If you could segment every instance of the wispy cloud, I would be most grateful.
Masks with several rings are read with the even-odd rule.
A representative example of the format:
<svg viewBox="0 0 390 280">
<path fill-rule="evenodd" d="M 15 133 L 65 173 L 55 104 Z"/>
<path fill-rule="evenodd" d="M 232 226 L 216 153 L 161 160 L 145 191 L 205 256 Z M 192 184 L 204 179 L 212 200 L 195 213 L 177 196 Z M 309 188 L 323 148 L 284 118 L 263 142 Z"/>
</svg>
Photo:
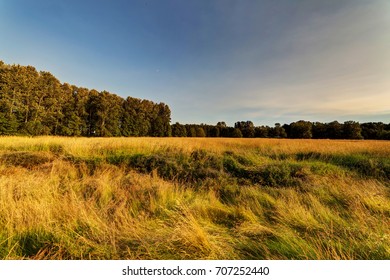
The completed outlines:
<svg viewBox="0 0 390 280">
<path fill-rule="evenodd" d="M 237 85 L 228 91 L 225 107 L 235 107 L 258 109 L 259 113 L 251 113 L 254 118 L 267 120 L 267 116 L 259 111 L 263 108 L 267 108 L 275 114 L 289 118 L 308 118 L 317 116 L 338 118 L 347 115 L 353 114 L 362 116 L 390 112 L 390 38 L 389 34 L 390 28 L 389 5 L 379 1 L 376 5 L 366 3 L 354 6 L 347 6 L 335 13 L 318 16 L 310 16 L 298 26 L 293 26 L 287 36 L 278 41 L 279 46 L 284 44 L 286 52 L 268 60 L 264 63 L 244 65 L 244 85 Z"/>
</svg>

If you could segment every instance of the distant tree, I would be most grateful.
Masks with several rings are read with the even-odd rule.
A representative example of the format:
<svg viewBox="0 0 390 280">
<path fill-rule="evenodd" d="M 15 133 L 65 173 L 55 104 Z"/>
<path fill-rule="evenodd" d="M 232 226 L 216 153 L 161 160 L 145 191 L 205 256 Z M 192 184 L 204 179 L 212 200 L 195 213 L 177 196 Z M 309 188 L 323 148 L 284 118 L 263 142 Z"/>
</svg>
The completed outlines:
<svg viewBox="0 0 390 280">
<path fill-rule="evenodd" d="M 86 88 L 72 86 L 73 90 L 72 94 L 73 100 L 73 105 L 76 116 L 77 114 L 76 124 L 79 128 L 79 130 L 82 136 L 88 136 L 88 127 L 89 129 L 88 118 L 89 116 L 87 110 L 87 105 L 89 97 L 89 90 Z M 62 110 L 66 110 L 65 108 Z"/>
<path fill-rule="evenodd" d="M 381 139 L 383 134 L 385 130 L 385 124 L 381 122 L 370 122 L 368 123 L 362 123 L 360 126 L 362 130 L 361 133 L 364 139 Z"/>
<path fill-rule="evenodd" d="M 241 130 L 238 128 L 234 128 L 233 132 L 231 136 L 231 137 L 236 138 L 242 138 L 243 136 Z"/>
<path fill-rule="evenodd" d="M 141 100 L 140 105 L 140 106 L 137 111 L 137 119 L 138 123 L 137 127 L 139 131 L 139 136 L 150 136 L 151 132 L 151 121 L 154 117 L 153 108 L 154 110 L 155 105 L 154 103 L 148 100 Z"/>
<path fill-rule="evenodd" d="M 177 122 L 171 126 L 172 134 L 173 137 L 185 137 L 187 136 L 187 132 L 185 126 Z"/>
<path fill-rule="evenodd" d="M 196 132 L 195 125 L 187 125 L 189 124 L 185 125 L 186 130 L 187 134 L 187 137 L 197 137 L 196 134 Z"/>
<path fill-rule="evenodd" d="M 156 104 L 148 100 L 145 100 L 129 97 L 123 102 L 122 110 L 121 127 L 122 135 L 127 136 L 170 136 L 171 132 L 170 124 L 170 111 L 168 106 L 162 103 Z"/>
<path fill-rule="evenodd" d="M 259 127 L 255 127 L 255 137 L 260 138 L 267 138 L 269 135 L 269 127 L 267 126 L 257 126 Z"/>
<path fill-rule="evenodd" d="M 206 137 L 206 136 L 205 132 L 203 128 L 199 126 L 197 126 L 196 129 L 196 137 Z"/>
<path fill-rule="evenodd" d="M 29 66 L 25 67 L 17 65 L 2 67 L 1 80 L 1 87 L 2 95 L 1 99 L 5 102 L 5 108 L 8 112 L 5 117 L 10 121 L 14 121 L 17 123 L 16 128 L 19 134 L 24 134 L 37 135 L 41 133 L 41 130 L 35 129 L 31 122 L 38 121 L 33 119 L 33 111 L 35 107 L 35 103 L 39 96 L 38 85 L 39 74 L 34 67 Z"/>
<path fill-rule="evenodd" d="M 326 123 L 327 129 L 327 134 L 330 139 L 341 139 L 343 136 L 343 128 L 342 123 L 341 125 L 338 121 L 334 121 L 327 124 Z"/>
<path fill-rule="evenodd" d="M 239 121 L 241 122 L 236 122 L 234 128 L 240 130 L 244 138 L 253 138 L 255 135 L 255 129 L 254 125 L 252 121 Z"/>
<path fill-rule="evenodd" d="M 390 140 L 390 130 L 386 130 L 382 131 L 382 132 L 379 137 L 379 139 L 386 140 Z"/>
<path fill-rule="evenodd" d="M 312 135 L 314 139 L 324 139 L 329 138 L 328 134 L 327 133 L 327 128 L 326 124 L 320 122 L 316 122 L 312 124 Z"/>
<path fill-rule="evenodd" d="M 207 136 L 212 137 L 220 137 L 220 127 L 218 126 L 213 126 L 209 128 L 209 135 Z"/>
<path fill-rule="evenodd" d="M 380 133 L 379 138 L 379 139 L 386 140 L 390 140 L 390 123 L 388 124 L 384 124 L 383 127 L 383 131 Z"/>
<path fill-rule="evenodd" d="M 161 104 L 156 104 L 154 107 L 154 112 L 151 117 L 150 124 L 151 122 L 151 130 L 149 134 L 150 136 L 154 136 L 161 137 L 171 136 L 170 117 L 171 113 L 169 107 L 163 103 L 159 103 Z"/>
<path fill-rule="evenodd" d="M 86 110 L 88 114 L 87 125 L 88 123 L 88 132 L 87 136 L 100 136 L 100 135 L 97 130 L 98 128 L 98 123 L 99 119 L 98 112 L 100 104 L 100 102 L 99 93 L 95 90 L 90 90 L 88 96 L 88 100 L 86 104 Z"/>
<path fill-rule="evenodd" d="M 200 125 L 203 129 L 205 133 L 206 137 L 217 137 L 214 135 L 218 134 L 216 127 L 216 126 L 205 124 L 200 124 Z"/>
<path fill-rule="evenodd" d="M 61 89 L 61 84 L 58 79 L 48 72 L 40 72 L 38 83 L 38 93 L 36 97 L 37 99 L 34 105 L 36 106 L 33 111 L 34 117 L 34 122 L 39 122 L 42 126 L 43 131 L 38 134 L 46 134 L 57 135 L 59 131 L 60 122 L 63 117 L 62 111 L 62 107 L 65 102 L 65 98 L 64 93 Z"/>
<path fill-rule="evenodd" d="M 219 131 L 219 137 L 232 137 L 233 132 L 234 128 L 232 127 L 227 126 L 225 122 L 221 121 L 223 122 L 218 122 L 217 125 L 216 125 Z"/>
<path fill-rule="evenodd" d="M 140 120 L 143 116 L 137 115 L 140 110 L 140 106 L 141 100 L 139 99 L 134 98 L 130 97 L 127 97 L 122 106 L 121 127 L 121 132 L 123 136 L 140 136 L 140 130 L 139 125 L 141 121 Z"/>
<path fill-rule="evenodd" d="M 281 127 L 283 128 L 287 136 L 285 137 L 291 138 L 291 125 L 289 124 L 283 124 Z M 280 128 L 280 123 L 276 123 L 275 126 L 275 127 L 279 126 Z"/>
<path fill-rule="evenodd" d="M 64 84 L 61 86 L 62 96 L 62 105 L 60 118 L 57 120 L 59 124 L 58 123 L 58 128 L 56 134 L 68 136 L 77 136 L 81 135 L 82 131 L 82 118 L 79 116 L 75 100 L 77 92 L 77 88 L 72 86 L 68 84 Z"/>
<path fill-rule="evenodd" d="M 307 121 L 299 120 L 301 121 L 291 123 L 290 126 L 290 132 L 289 137 L 292 138 L 297 138 L 308 139 L 312 138 L 312 123 Z"/>
<path fill-rule="evenodd" d="M 361 128 L 359 122 L 351 121 L 345 121 L 343 127 L 343 135 L 345 139 L 363 139 L 362 135 L 361 134 L 362 129 Z"/>
<path fill-rule="evenodd" d="M 16 128 L 17 126 L 16 119 L 15 119 L 12 114 L 11 117 L 7 116 L 7 113 L 1 112 L 0 113 L 0 135 L 12 135 L 16 133 Z"/>
<path fill-rule="evenodd" d="M 17 118 L 17 113 L 19 105 L 17 99 L 18 97 L 15 88 L 16 85 L 13 85 L 13 79 L 10 67 L 6 65 L 0 60 L 0 135 L 12 135 L 16 133 L 19 126 Z"/>
<path fill-rule="evenodd" d="M 220 128 L 226 128 L 227 126 L 225 122 L 223 121 L 219 122 L 218 122 L 216 126 Z"/>
<path fill-rule="evenodd" d="M 285 130 L 281 125 L 280 123 L 275 123 L 275 127 L 269 129 L 269 137 L 278 138 L 286 138 L 287 136 L 287 134 Z"/>
</svg>

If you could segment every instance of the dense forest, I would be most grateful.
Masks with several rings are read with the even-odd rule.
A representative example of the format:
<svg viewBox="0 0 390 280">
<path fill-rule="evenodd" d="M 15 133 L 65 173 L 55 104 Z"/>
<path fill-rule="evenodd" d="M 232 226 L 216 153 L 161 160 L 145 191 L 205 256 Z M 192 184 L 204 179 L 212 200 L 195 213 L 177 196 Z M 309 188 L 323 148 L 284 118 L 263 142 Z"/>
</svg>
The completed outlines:
<svg viewBox="0 0 390 280">
<path fill-rule="evenodd" d="M 349 121 L 342 123 L 335 121 L 328 123 L 300 121 L 282 125 L 277 122 L 274 127 L 264 126 L 255 126 L 252 121 L 240 121 L 235 123 L 234 127 L 227 126 L 225 122 L 219 122 L 215 125 L 197 124 L 184 124 L 176 123 L 171 125 L 171 112 L 168 105 L 131 97 L 124 99 L 117 95 L 104 91 L 100 92 L 76 86 L 61 82 L 49 72 L 37 71 L 33 66 L 8 65 L 0 60 L 0 135 L 49 135 L 101 137 L 119 136 L 194 137 L 292 138 L 321 139 L 381 139 L 390 140 L 390 125 L 380 122 L 360 123 L 353 121 Z"/>
<path fill-rule="evenodd" d="M 8 65 L 0 60 L 0 135 L 53 135 L 76 136 L 170 136 L 170 108 L 163 103 L 157 104 L 151 101 L 129 97 L 125 99 L 106 91 L 101 92 L 63 83 L 63 84 L 49 72 L 37 71 L 33 66 Z"/>
</svg>

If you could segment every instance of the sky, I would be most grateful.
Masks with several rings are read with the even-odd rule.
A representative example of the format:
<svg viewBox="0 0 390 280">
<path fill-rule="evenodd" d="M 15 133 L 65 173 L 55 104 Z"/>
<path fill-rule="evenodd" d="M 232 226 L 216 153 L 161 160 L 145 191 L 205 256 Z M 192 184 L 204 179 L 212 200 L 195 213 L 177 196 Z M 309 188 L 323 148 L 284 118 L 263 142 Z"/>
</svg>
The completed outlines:
<svg viewBox="0 0 390 280">
<path fill-rule="evenodd" d="M 9 64 L 31 65 L 42 71 L 49 71 L 61 81 L 101 91 L 105 90 L 123 97 L 130 96 L 168 104 L 172 112 L 172 122 L 216 124 L 220 120 L 232 125 L 237 121 L 251 120 L 256 125 L 270 125 L 303 120 L 324 122 L 354 120 L 362 122 L 373 121 L 390 122 L 390 0 L 155 0 L 33 0 L 0 0 L 0 59 Z"/>
</svg>

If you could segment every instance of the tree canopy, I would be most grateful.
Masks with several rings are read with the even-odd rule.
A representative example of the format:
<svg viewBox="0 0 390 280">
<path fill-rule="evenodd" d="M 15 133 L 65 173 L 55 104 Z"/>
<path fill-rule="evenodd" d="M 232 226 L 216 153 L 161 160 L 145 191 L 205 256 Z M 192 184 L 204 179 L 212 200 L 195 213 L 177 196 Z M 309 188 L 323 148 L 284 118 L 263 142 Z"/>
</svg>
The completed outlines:
<svg viewBox="0 0 390 280">
<path fill-rule="evenodd" d="M 33 66 L 10 65 L 0 62 L 0 135 L 53 135 L 76 136 L 97 136 L 101 137 L 116 136 L 171 136 L 171 112 L 168 105 L 131 97 L 124 98 L 106 91 L 99 92 L 61 82 L 49 72 L 42 71 L 38 72 Z"/>
</svg>

